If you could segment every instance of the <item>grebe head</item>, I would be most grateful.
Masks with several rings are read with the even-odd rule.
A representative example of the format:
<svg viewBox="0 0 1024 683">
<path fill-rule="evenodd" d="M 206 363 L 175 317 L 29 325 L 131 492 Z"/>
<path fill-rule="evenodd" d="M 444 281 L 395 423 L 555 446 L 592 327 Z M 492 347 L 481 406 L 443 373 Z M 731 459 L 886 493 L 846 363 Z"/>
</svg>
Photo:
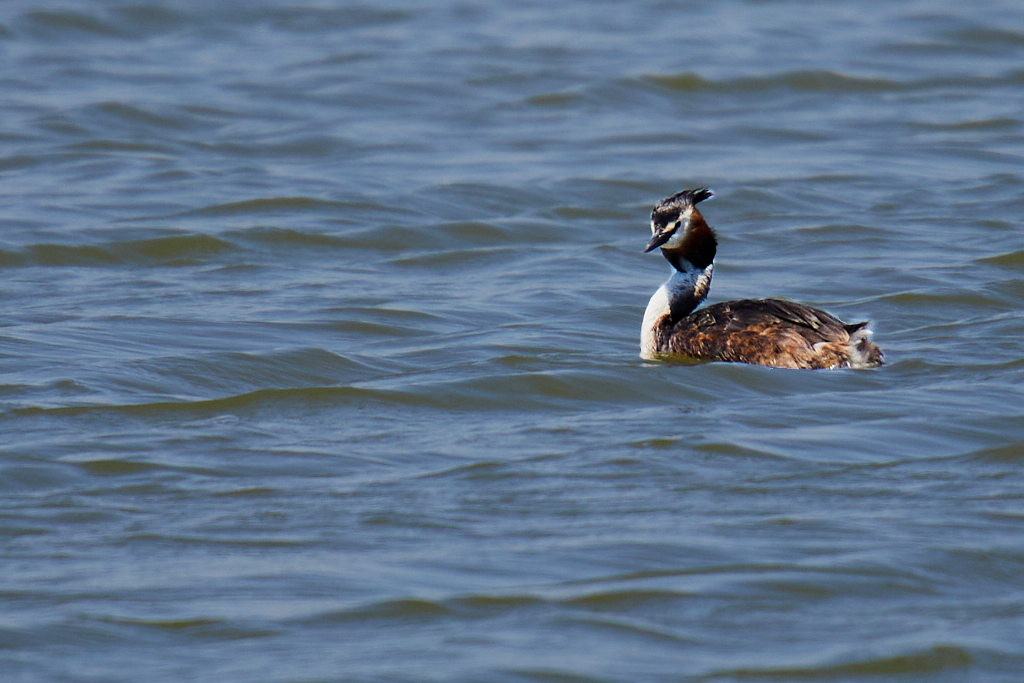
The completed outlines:
<svg viewBox="0 0 1024 683">
<path fill-rule="evenodd" d="M 645 252 L 661 247 L 664 255 L 678 269 L 677 261 L 682 257 L 701 269 L 710 265 L 715 256 L 717 241 L 714 234 L 695 205 L 714 195 L 707 187 L 681 191 L 659 202 L 654 208 L 651 215 L 652 237 L 647 246 Z"/>
<path fill-rule="evenodd" d="M 645 253 L 659 247 L 671 249 L 678 248 L 695 217 L 702 223 L 704 219 L 696 208 L 696 204 L 712 196 L 712 192 L 706 188 L 698 188 L 679 192 L 657 203 L 652 211 L 651 218 L 652 237 L 646 248 Z"/>
</svg>

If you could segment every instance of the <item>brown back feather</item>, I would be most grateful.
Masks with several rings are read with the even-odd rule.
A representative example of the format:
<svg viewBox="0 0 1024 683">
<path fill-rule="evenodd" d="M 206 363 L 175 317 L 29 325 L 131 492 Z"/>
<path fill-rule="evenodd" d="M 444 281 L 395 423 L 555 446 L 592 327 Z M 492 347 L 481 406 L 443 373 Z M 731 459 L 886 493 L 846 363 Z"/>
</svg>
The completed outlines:
<svg viewBox="0 0 1024 683">
<path fill-rule="evenodd" d="M 850 327 L 826 312 L 798 303 L 775 299 L 725 301 L 697 310 L 666 331 L 670 353 L 717 361 L 754 363 L 779 367 L 804 368 L 823 368 L 849 365 Z"/>
</svg>

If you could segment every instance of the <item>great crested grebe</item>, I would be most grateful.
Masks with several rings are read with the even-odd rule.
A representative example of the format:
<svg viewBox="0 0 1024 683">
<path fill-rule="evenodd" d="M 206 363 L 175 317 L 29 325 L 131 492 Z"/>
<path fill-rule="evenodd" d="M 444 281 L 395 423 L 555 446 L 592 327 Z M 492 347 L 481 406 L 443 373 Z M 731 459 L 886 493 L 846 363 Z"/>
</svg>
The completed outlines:
<svg viewBox="0 0 1024 683">
<path fill-rule="evenodd" d="M 681 191 L 659 202 L 651 213 L 652 237 L 644 252 L 659 248 L 675 270 L 670 278 L 653 295 L 646 309 L 641 335 L 641 356 L 646 359 L 681 357 L 709 361 L 738 362 L 785 368 L 870 368 L 883 364 L 882 352 L 871 340 L 867 322 L 847 324 L 826 312 L 803 304 L 777 299 L 746 299 L 719 303 L 696 309 L 708 296 L 717 244 L 715 235 L 695 205 L 713 195 L 706 187 Z"/>
</svg>

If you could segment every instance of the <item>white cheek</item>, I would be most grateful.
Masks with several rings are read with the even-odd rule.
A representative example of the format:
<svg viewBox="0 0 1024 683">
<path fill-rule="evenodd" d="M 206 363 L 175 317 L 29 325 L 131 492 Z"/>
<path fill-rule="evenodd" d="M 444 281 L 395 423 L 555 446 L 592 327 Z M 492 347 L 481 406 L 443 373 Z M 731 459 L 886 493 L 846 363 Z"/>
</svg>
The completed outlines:
<svg viewBox="0 0 1024 683">
<path fill-rule="evenodd" d="M 662 245 L 662 248 L 674 249 L 681 247 L 686 230 L 686 225 L 679 227 L 665 244 Z"/>
</svg>

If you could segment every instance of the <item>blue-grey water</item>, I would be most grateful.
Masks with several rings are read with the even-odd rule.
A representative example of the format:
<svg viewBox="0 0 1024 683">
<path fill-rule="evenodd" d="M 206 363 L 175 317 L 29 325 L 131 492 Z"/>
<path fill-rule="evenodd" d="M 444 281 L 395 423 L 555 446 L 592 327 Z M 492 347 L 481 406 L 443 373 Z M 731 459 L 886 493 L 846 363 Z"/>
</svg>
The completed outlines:
<svg viewBox="0 0 1024 683">
<path fill-rule="evenodd" d="M 4 0 L 0 19 L 0 680 L 120 682 L 505 681 L 509 682 L 878 681 L 1021 682 L 1024 666 L 1024 13 L 1018 0 L 626 2 L 408 2 Z M 788 371 L 729 364 L 653 364 L 638 359 L 639 325 L 647 299 L 669 273 L 661 256 L 643 253 L 652 203 L 675 191 L 704 184 L 717 191 L 704 213 L 721 237 L 711 300 L 778 295 L 823 307 L 851 322 L 870 318 L 888 365 L 873 371 Z"/>
</svg>

